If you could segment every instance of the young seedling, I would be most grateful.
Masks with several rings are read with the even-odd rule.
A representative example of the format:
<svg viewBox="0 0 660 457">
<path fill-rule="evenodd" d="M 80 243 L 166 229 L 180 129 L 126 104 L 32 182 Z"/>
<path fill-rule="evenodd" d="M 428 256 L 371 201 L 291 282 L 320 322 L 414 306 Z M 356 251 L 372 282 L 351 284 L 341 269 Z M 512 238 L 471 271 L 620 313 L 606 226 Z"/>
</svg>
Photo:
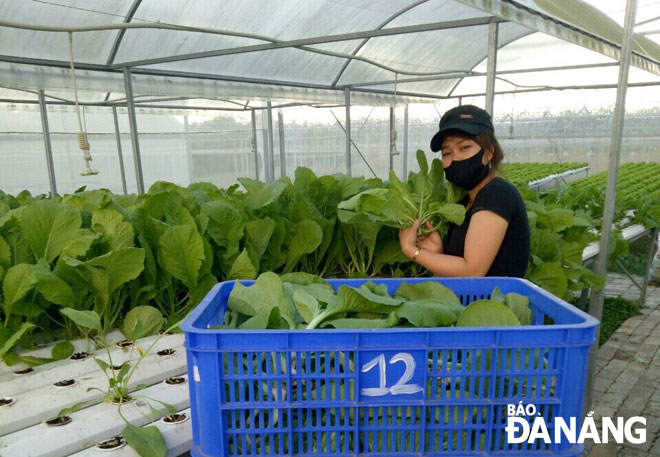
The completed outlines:
<svg viewBox="0 0 660 457">
<path fill-rule="evenodd" d="M 155 339 L 148 348 L 144 349 L 137 343 L 139 339 L 155 334 L 162 328 L 164 319 L 160 311 L 150 306 L 140 306 L 133 309 L 127 314 L 121 327 L 122 334 L 132 342 L 131 349 L 131 359 L 136 349 L 140 355 L 134 363 L 126 362 L 120 365 L 113 364 L 112 355 L 101 322 L 100 316 L 95 311 L 82 311 L 69 308 L 65 308 L 60 311 L 78 325 L 90 330 L 95 330 L 106 352 L 108 362 L 95 357 L 93 358 L 108 380 L 108 387 L 106 391 L 93 387 L 87 390 L 98 390 L 105 394 L 102 401 L 117 404 L 119 416 L 126 424 L 122 434 L 127 444 L 133 448 L 141 457 L 165 457 L 168 448 L 161 433 L 156 426 L 142 427 L 132 425 L 122 413 L 122 407 L 134 399 L 140 399 L 148 406 L 152 417 L 147 416 L 138 409 L 148 420 L 154 420 L 163 415 L 159 409 L 153 406 L 152 402 L 158 403 L 162 407 L 170 414 L 176 414 L 176 410 L 172 405 L 144 396 L 134 394 L 129 396 L 129 389 L 130 381 L 137 368 L 158 342 L 167 332 L 177 327 L 179 323 L 173 325 Z M 87 401 L 62 410 L 58 413 L 58 417 L 64 417 L 92 403 Z M 137 385 L 137 391 L 144 389 L 146 385 Z"/>
</svg>

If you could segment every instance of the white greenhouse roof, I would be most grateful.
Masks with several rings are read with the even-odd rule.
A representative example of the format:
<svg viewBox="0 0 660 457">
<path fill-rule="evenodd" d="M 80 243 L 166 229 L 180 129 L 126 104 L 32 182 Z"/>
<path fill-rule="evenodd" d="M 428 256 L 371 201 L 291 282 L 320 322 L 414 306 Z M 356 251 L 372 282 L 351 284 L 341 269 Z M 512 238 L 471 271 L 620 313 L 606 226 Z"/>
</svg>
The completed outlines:
<svg viewBox="0 0 660 457">
<path fill-rule="evenodd" d="M 135 93 L 145 98 L 180 97 L 227 102 L 229 108 L 238 101 L 275 99 L 324 103 L 343 103 L 345 88 L 351 89 L 352 103 L 373 104 L 388 103 L 396 91 L 398 101 L 431 101 L 452 95 L 465 76 L 479 76 L 474 71 L 488 55 L 489 23 L 499 22 L 498 46 L 502 48 L 538 31 L 598 54 L 606 64 L 619 58 L 622 27 L 602 11 L 580 0 L 280 0 L 194 0 L 0 0 L 0 87 L 47 91 L 47 95 L 66 98 L 61 92 L 71 91 L 68 30 L 73 30 L 74 59 L 79 90 L 93 93 L 83 102 L 102 103 L 123 98 L 124 88 L 123 68 L 131 68 Z M 644 36 L 636 34 L 632 65 L 654 75 L 660 75 L 660 45 Z M 0 99 L 30 100 L 35 97 L 28 93 L 17 97 L 15 91 L 2 91 Z M 540 73 L 538 85 L 549 85 Z"/>
</svg>

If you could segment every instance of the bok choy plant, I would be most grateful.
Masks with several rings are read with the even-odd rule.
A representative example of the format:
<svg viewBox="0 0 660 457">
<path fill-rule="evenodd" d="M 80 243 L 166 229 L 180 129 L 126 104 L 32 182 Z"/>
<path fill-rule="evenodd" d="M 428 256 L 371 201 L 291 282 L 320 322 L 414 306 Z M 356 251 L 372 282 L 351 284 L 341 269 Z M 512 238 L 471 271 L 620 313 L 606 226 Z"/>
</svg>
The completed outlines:
<svg viewBox="0 0 660 457">
<path fill-rule="evenodd" d="M 388 188 L 368 189 L 339 204 L 338 215 L 341 221 L 348 224 L 356 224 L 365 222 L 376 223 L 395 228 L 410 228 L 416 219 L 421 219 L 420 234 L 427 234 L 433 231 L 438 231 L 443 235 L 446 231 L 448 222 L 460 225 L 465 218 L 465 207 L 457 203 L 462 195 L 453 185 L 446 183 L 441 163 L 437 158 L 433 160 L 430 170 L 424 152 L 418 149 L 417 156 L 420 170 L 417 174 L 411 173 L 405 183 L 400 180 L 392 170 L 390 174 L 390 179 Z M 432 229 L 426 228 L 426 222 L 431 222 Z"/>
</svg>

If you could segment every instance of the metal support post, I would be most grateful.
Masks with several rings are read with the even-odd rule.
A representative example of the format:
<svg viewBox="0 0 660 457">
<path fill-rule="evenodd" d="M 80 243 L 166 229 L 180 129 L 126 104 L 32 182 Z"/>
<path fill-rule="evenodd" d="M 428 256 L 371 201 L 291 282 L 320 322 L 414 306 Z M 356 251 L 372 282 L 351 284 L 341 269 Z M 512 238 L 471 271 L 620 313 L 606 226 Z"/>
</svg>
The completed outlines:
<svg viewBox="0 0 660 457">
<path fill-rule="evenodd" d="M 39 90 L 38 92 L 40 112 L 41 116 L 43 137 L 45 150 L 48 175 L 51 194 L 51 198 L 57 196 L 56 182 L 50 135 L 47 112 L 47 108 L 45 98 L 44 90 Z"/>
<path fill-rule="evenodd" d="M 389 144 L 390 142 L 389 151 L 389 170 L 392 171 L 394 170 L 394 155 L 395 151 L 396 141 L 394 137 L 395 123 L 395 117 L 394 106 L 390 106 L 389 121 Z"/>
<path fill-rule="evenodd" d="M 408 104 L 405 104 L 404 115 L 403 153 L 403 174 L 402 178 L 406 180 L 408 173 L 408 150 L 409 128 L 409 111 Z"/>
<path fill-rule="evenodd" d="M 278 110 L 278 126 L 279 142 L 280 158 L 280 162 L 281 176 L 283 177 L 287 176 L 286 171 L 286 165 L 285 144 L 284 129 L 283 114 L 281 110 Z"/>
<path fill-rule="evenodd" d="M 258 156 L 257 139 L 256 118 L 256 114 L 255 110 L 251 110 L 251 114 L 252 136 L 251 140 L 252 146 L 252 151 L 254 155 L 255 176 L 258 181 L 259 178 L 259 163 Z"/>
<path fill-rule="evenodd" d="M 586 288 L 581 290 L 581 292 L 579 302 L 579 308 L 582 310 L 587 310 L 591 288 Z"/>
<path fill-rule="evenodd" d="M 492 22 L 489 24 L 488 47 L 487 74 L 486 95 L 486 101 L 485 108 L 487 112 L 493 116 L 495 89 L 495 81 L 497 61 L 498 29 L 498 22 Z"/>
<path fill-rule="evenodd" d="M 594 270 L 597 274 L 606 275 L 610 251 L 612 230 L 614 215 L 614 209 L 618 171 L 624 124 L 626 95 L 631 55 L 631 48 L 637 0 L 627 0 L 622 45 L 621 51 L 617 92 L 609 159 L 609 165 L 605 203 L 599 251 Z M 591 407 L 593 392 L 593 383 L 595 378 L 596 362 L 600 332 L 600 325 L 596 329 L 595 342 L 590 351 L 586 393 L 584 405 L 586 412 Z M 604 288 L 592 293 L 589 311 L 596 319 L 601 319 L 604 299 Z"/>
<path fill-rule="evenodd" d="M 274 138 L 273 127 L 272 104 L 270 100 L 267 103 L 267 117 L 268 139 L 269 161 L 269 170 L 270 174 L 269 179 L 270 181 L 274 181 Z"/>
<path fill-rule="evenodd" d="M 265 114 L 262 109 L 261 115 L 262 123 L 262 137 L 264 152 L 263 150 L 264 170 L 264 181 L 267 182 L 271 181 L 270 174 L 270 166 L 271 164 L 269 156 L 268 126 L 267 116 Z"/>
<path fill-rule="evenodd" d="M 132 84 L 132 77 L 129 68 L 124 68 L 124 78 L 127 112 L 128 110 L 129 123 L 134 162 L 138 195 L 141 195 L 145 193 L 145 189 L 141 161 L 137 125 Z"/>
<path fill-rule="evenodd" d="M 344 91 L 345 99 L 345 123 L 346 145 L 346 174 L 351 177 L 351 146 L 352 142 L 351 135 L 351 126 L 350 103 L 350 91 L 347 87 Z"/>
<path fill-rule="evenodd" d="M 188 116 L 187 114 L 184 114 L 184 131 L 186 147 L 186 154 L 188 169 L 189 182 L 191 185 L 194 181 L 194 173 L 192 157 L 192 150 L 190 132 Z"/>
<path fill-rule="evenodd" d="M 127 188 L 122 150 L 120 133 L 118 119 L 117 110 L 116 106 L 112 106 L 113 114 L 117 147 L 120 172 L 122 183 L 123 194 L 127 196 Z"/>
<path fill-rule="evenodd" d="M 649 231 L 650 242 L 647 260 L 645 268 L 645 273 L 641 289 L 639 303 L 642 307 L 645 302 L 649 280 L 650 278 L 650 272 L 655 250 L 654 248 L 656 243 L 658 232 L 658 228 L 654 228 Z M 660 246 L 657 247 L 660 249 Z"/>
</svg>

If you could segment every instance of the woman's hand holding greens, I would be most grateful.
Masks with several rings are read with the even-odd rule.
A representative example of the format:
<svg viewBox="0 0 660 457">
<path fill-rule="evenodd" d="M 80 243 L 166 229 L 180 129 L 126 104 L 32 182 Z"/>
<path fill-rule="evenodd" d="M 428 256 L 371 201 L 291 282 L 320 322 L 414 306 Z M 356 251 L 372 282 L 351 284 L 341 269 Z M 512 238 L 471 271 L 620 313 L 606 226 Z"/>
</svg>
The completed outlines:
<svg viewBox="0 0 660 457">
<path fill-rule="evenodd" d="M 417 237 L 417 246 L 422 249 L 427 250 L 434 253 L 443 253 L 443 248 L 442 239 L 440 235 L 437 231 L 433 231 L 432 225 L 427 221 L 426 226 L 427 229 L 431 230 L 429 234 L 424 236 Z"/>
<path fill-rule="evenodd" d="M 399 239 L 402 251 L 405 256 L 409 258 L 413 257 L 415 252 L 418 248 L 418 231 L 421 224 L 420 219 L 416 219 L 411 227 L 406 229 L 399 229 Z"/>
</svg>

